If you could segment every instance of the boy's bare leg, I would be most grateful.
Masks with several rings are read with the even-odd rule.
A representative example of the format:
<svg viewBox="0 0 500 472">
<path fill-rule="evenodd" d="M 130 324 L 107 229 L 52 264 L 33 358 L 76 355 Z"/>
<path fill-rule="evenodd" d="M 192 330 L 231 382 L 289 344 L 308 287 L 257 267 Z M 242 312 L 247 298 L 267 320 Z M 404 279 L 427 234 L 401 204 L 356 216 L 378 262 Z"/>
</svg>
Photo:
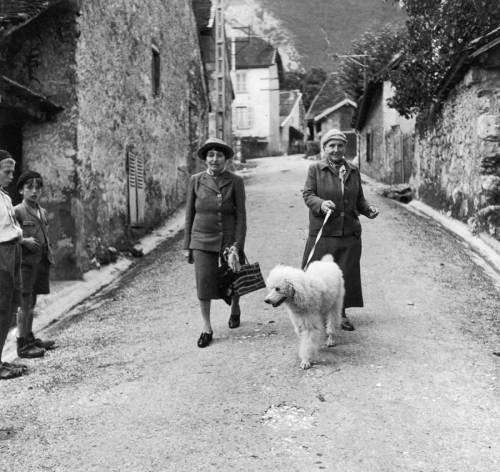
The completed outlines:
<svg viewBox="0 0 500 472">
<path fill-rule="evenodd" d="M 31 294 L 22 294 L 22 303 L 20 308 L 17 314 L 17 334 L 19 338 L 27 338 L 30 331 L 28 329 L 29 319 L 31 313 L 31 325 L 32 323 L 33 314 L 31 306 Z"/>
<path fill-rule="evenodd" d="M 39 338 L 36 338 L 33 332 L 33 327 L 34 313 L 37 300 L 37 295 L 32 293 L 29 314 L 27 318 L 27 336 L 32 342 L 36 347 L 46 349 L 52 349 L 55 345 L 55 341 L 51 340 L 43 340 Z"/>
<path fill-rule="evenodd" d="M 8 379 L 17 377 L 23 374 L 27 370 L 27 366 L 23 364 L 15 364 L 3 362 L 1 361 L 4 345 L 8 335 L 12 319 L 14 318 L 15 311 L 11 313 L 10 306 L 9 309 L 0 309 L 0 379 Z"/>
<path fill-rule="evenodd" d="M 30 338 L 28 328 L 29 320 L 31 315 L 31 325 L 33 316 L 32 305 L 32 298 L 31 293 L 27 294 L 23 293 L 22 298 L 22 304 L 17 315 L 17 328 L 18 332 L 17 345 L 17 353 L 20 358 L 33 358 L 42 357 L 45 352 L 44 348 L 37 347 L 34 343 L 34 339 Z"/>
</svg>

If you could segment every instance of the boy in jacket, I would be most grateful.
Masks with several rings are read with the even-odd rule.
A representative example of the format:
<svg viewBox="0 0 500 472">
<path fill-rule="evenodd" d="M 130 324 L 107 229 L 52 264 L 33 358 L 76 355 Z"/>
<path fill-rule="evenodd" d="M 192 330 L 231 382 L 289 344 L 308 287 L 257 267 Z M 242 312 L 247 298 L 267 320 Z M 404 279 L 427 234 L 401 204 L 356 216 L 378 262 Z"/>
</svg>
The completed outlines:
<svg viewBox="0 0 500 472">
<path fill-rule="evenodd" d="M 23 232 L 21 274 L 22 272 L 22 304 L 17 316 L 17 355 L 22 358 L 34 358 L 43 356 L 46 350 L 54 347 L 55 341 L 36 339 L 33 332 L 33 322 L 34 310 L 37 300 L 37 295 L 50 293 L 49 276 L 49 269 L 54 263 L 48 235 L 48 228 L 47 213 L 38 203 L 41 196 L 43 185 L 42 176 L 37 172 L 29 171 L 22 174 L 17 183 L 17 189 L 23 197 L 23 202 L 14 207 L 14 212 Z"/>
<path fill-rule="evenodd" d="M 9 331 L 12 319 L 21 301 L 21 252 L 20 243 L 22 239 L 22 231 L 15 217 L 10 197 L 2 188 L 8 187 L 14 178 L 15 166 L 15 161 L 7 151 L 0 149 L 0 380 L 12 379 L 21 376 L 27 370 L 27 366 L 20 364 L 14 364 L 1 361 L 2 353 Z"/>
</svg>

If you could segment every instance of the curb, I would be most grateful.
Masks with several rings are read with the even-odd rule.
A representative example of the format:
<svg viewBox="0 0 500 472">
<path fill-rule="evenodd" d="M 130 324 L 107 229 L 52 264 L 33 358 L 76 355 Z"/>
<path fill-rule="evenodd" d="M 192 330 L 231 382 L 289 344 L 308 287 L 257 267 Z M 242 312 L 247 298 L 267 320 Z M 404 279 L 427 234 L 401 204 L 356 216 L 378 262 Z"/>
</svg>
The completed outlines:
<svg viewBox="0 0 500 472">
<path fill-rule="evenodd" d="M 500 242 L 486 235 L 475 236 L 470 231 L 467 225 L 438 211 L 422 202 L 418 200 L 413 200 L 407 204 L 395 201 L 401 206 L 418 215 L 428 217 L 434 220 L 451 233 L 466 243 L 470 248 L 474 252 L 486 261 L 496 273 L 494 278 L 498 281 L 496 282 L 500 288 Z M 362 179 L 370 185 L 376 187 L 385 185 L 362 173 Z"/>
<path fill-rule="evenodd" d="M 138 259 L 129 259 L 121 256 L 117 262 L 103 267 L 103 268 L 89 271 L 84 274 L 83 279 L 69 284 L 63 289 L 57 292 L 43 297 L 39 305 L 43 307 L 43 312 L 35 318 L 33 323 L 34 331 L 38 333 L 53 323 L 62 319 L 74 308 L 90 297 L 119 279 L 126 271 L 137 263 Z M 144 255 L 150 253 L 165 241 L 177 235 L 184 228 L 184 221 L 185 209 L 183 204 L 169 218 L 165 224 L 142 238 L 136 245 L 142 249 Z M 15 329 L 10 332 L 4 347 L 2 357 L 4 361 L 11 362 L 17 358 Z"/>
</svg>

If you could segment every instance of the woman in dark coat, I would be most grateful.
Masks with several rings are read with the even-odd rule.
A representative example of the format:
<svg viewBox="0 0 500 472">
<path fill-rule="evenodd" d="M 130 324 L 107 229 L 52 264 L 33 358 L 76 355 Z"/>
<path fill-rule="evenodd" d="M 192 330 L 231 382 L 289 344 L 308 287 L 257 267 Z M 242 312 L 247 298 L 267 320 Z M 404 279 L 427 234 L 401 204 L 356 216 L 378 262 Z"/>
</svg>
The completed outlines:
<svg viewBox="0 0 500 472">
<path fill-rule="evenodd" d="M 234 151 L 222 139 L 210 138 L 198 151 L 199 158 L 206 161 L 207 170 L 192 176 L 190 180 L 187 195 L 184 244 L 183 245 L 184 255 L 189 263 L 194 263 L 196 276 L 197 290 L 203 322 L 203 329 L 197 345 L 202 348 L 209 345 L 213 336 L 210 319 L 211 300 L 222 298 L 217 284 L 217 271 L 222 252 L 228 248 L 228 253 L 237 255 L 237 259 L 242 261 L 246 232 L 245 190 L 242 178 L 226 170 L 226 161 L 234 156 Z M 230 328 L 237 328 L 240 323 L 240 314 L 239 297 L 233 295 L 231 303 L 231 315 L 228 323 Z"/>
<path fill-rule="evenodd" d="M 345 160 L 346 136 L 338 130 L 334 129 L 326 133 L 321 140 L 321 147 L 323 159 L 310 166 L 303 193 L 304 200 L 309 209 L 309 234 L 302 262 L 302 269 L 306 266 L 309 257 L 328 210 L 333 211 L 323 229 L 322 235 L 317 244 L 310 262 L 321 259 L 325 254 L 331 254 L 343 273 L 346 288 L 342 318 L 342 329 L 351 331 L 355 328 L 346 316 L 345 309 L 352 307 L 363 307 L 363 301 L 360 272 L 361 242 L 361 225 L 358 218 L 359 213 L 371 219 L 378 217 L 378 210 L 364 198 L 359 169 Z"/>
</svg>

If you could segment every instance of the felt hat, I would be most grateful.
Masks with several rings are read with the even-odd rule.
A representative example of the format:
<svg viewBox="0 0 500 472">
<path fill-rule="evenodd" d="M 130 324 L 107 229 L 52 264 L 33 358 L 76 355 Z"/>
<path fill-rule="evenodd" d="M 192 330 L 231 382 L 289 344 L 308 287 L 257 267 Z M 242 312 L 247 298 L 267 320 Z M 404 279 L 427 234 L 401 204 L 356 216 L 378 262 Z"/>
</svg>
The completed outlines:
<svg viewBox="0 0 500 472">
<path fill-rule="evenodd" d="M 321 140 L 321 149 L 325 149 L 324 148 L 328 141 L 335 139 L 344 141 L 344 143 L 347 143 L 347 140 L 346 135 L 339 130 L 337 129 L 333 129 L 324 134 Z"/>
<path fill-rule="evenodd" d="M 0 150 L 0 162 L 6 159 L 12 159 L 12 157 L 10 153 L 9 152 L 4 150 Z"/>
<path fill-rule="evenodd" d="M 38 172 L 32 171 L 27 171 L 22 174 L 19 178 L 16 185 L 16 188 L 18 191 L 23 188 L 23 185 L 28 181 L 36 178 L 42 180 L 43 183 L 43 179 L 42 176 Z"/>
<path fill-rule="evenodd" d="M 197 154 L 200 159 L 205 160 L 207 156 L 207 152 L 212 149 L 219 149 L 223 151 L 227 159 L 231 159 L 234 155 L 234 150 L 224 141 L 220 139 L 216 138 L 209 138 L 198 151 Z"/>
</svg>

